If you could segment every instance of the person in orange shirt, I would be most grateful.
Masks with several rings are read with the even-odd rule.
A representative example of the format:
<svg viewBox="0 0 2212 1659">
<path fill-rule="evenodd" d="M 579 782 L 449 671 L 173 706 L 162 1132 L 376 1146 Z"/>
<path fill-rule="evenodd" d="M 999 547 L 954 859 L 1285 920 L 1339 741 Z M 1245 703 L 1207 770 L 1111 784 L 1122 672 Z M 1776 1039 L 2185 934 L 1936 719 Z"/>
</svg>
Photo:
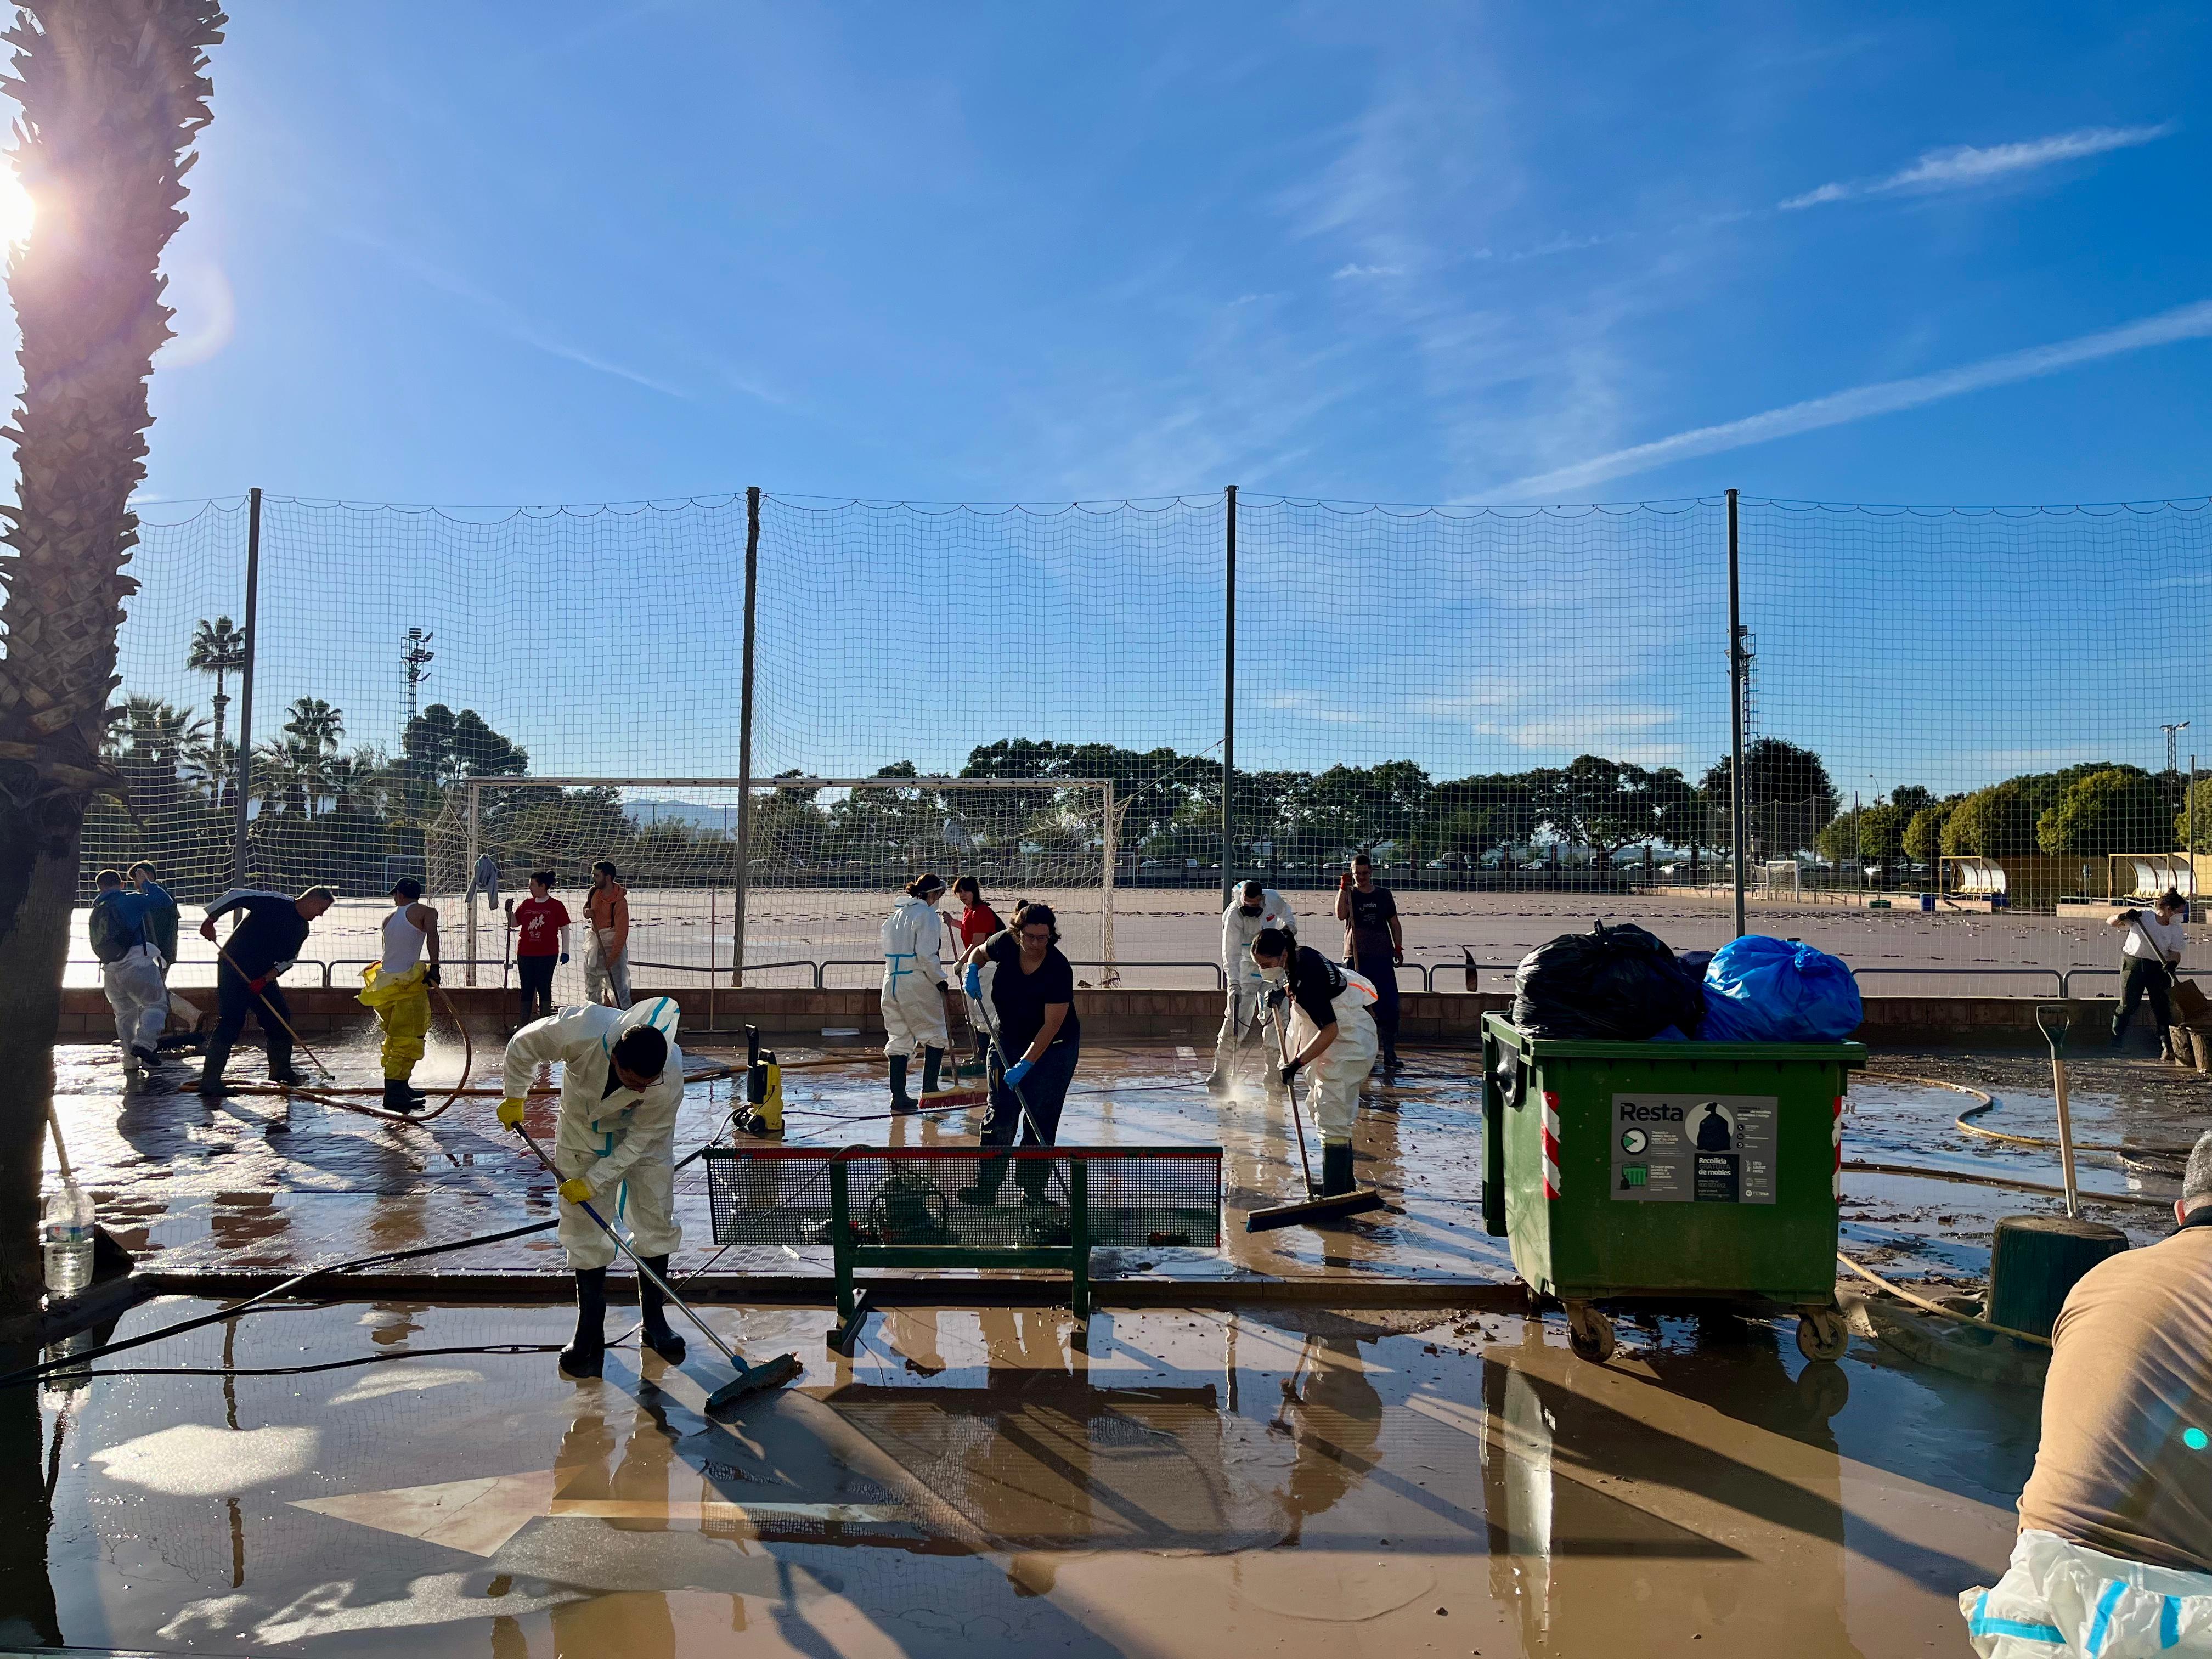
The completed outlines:
<svg viewBox="0 0 2212 1659">
<path fill-rule="evenodd" d="M 627 954 L 629 920 L 625 888 L 618 882 L 617 866 L 604 859 L 592 865 L 592 885 L 584 899 L 587 933 L 585 967 L 586 1000 L 599 1005 L 611 1000 L 616 1008 L 628 1010 L 632 1001 Z"/>
</svg>

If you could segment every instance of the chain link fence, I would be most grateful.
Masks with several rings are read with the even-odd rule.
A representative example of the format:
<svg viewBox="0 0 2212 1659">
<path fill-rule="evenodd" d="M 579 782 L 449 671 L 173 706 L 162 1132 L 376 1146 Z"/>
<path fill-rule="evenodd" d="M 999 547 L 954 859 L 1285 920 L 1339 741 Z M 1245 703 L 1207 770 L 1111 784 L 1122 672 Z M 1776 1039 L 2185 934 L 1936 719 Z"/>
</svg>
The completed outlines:
<svg viewBox="0 0 2212 1659">
<path fill-rule="evenodd" d="M 127 788 L 88 820 L 84 876 L 145 857 L 187 902 L 234 885 L 333 885 L 349 901 L 321 930 L 325 957 L 362 957 L 390 881 L 416 874 L 459 922 L 470 905 L 479 982 L 506 972 L 504 900 L 546 868 L 571 908 L 595 859 L 623 867 L 647 980 L 788 982 L 866 979 L 882 913 L 913 872 L 976 873 L 993 903 L 1047 896 L 1082 927 L 1095 978 L 1127 962 L 1203 963 L 1214 955 L 1224 883 L 1255 875 L 1323 918 L 1349 857 L 1366 850 L 1401 896 L 1417 963 L 1508 963 L 1534 941 L 1590 918 L 1643 921 L 1682 947 L 1733 934 L 1739 839 L 1750 927 L 1814 939 L 1875 971 L 1972 974 L 1994 990 L 2024 971 L 2110 966 L 2113 901 L 2205 878 L 2212 793 L 2195 781 L 2196 619 L 2212 576 L 2212 514 L 2204 501 L 2029 509 L 1893 508 L 1745 500 L 1724 500 L 1522 509 L 1352 504 L 1233 492 L 1146 501 L 1004 506 L 833 501 L 748 493 L 619 507 L 478 510 L 323 502 L 275 496 L 148 506 L 122 646 L 111 754 Z"/>
</svg>

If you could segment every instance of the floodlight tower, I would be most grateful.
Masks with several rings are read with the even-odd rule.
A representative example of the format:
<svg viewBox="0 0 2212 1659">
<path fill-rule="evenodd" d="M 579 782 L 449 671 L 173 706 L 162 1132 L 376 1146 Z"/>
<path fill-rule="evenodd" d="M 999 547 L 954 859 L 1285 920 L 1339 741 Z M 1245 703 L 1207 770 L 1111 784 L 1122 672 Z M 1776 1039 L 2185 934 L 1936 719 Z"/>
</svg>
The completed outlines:
<svg viewBox="0 0 2212 1659">
<path fill-rule="evenodd" d="M 425 648 L 434 635 L 416 627 L 409 629 L 406 638 L 407 647 L 402 658 L 405 669 L 407 721 L 410 726 L 418 714 L 420 683 L 427 677 L 427 665 L 434 659 L 435 653 Z"/>
<path fill-rule="evenodd" d="M 2161 729 L 2165 736 L 2166 755 L 2165 772 L 2169 777 L 2179 771 L 2178 738 L 2180 732 L 2188 728 L 2191 723 L 2188 720 L 2177 722 L 2161 724 Z"/>
</svg>

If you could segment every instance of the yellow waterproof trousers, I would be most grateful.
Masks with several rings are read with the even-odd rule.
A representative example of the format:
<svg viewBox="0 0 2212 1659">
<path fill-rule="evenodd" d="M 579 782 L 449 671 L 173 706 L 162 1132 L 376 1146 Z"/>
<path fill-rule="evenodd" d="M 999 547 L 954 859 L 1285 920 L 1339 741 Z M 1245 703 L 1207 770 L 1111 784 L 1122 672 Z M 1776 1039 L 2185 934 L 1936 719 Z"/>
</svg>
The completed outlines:
<svg viewBox="0 0 2212 1659">
<path fill-rule="evenodd" d="M 363 969 L 364 988 L 356 1000 L 375 1012 L 383 1033 L 381 1057 L 383 1073 L 387 1079 L 406 1080 L 423 1055 L 431 1007 L 425 975 L 427 964 L 419 963 L 404 974 L 386 975 L 379 965 L 370 964 Z"/>
</svg>

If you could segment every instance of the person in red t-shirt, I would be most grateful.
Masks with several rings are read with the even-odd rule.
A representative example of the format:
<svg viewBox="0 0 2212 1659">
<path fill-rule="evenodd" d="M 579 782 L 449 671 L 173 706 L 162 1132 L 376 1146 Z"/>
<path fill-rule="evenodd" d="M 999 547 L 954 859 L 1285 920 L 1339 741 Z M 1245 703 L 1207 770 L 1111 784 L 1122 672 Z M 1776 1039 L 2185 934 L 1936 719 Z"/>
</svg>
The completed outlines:
<svg viewBox="0 0 2212 1659">
<path fill-rule="evenodd" d="M 1005 930 L 1005 924 L 983 899 L 975 878 L 963 875 L 955 879 L 951 890 L 963 906 L 958 923 L 963 958 L 975 947 Z M 969 1023 L 975 1045 L 975 1063 L 979 1068 L 988 1066 L 988 1041 L 987 1029 L 972 1005 L 969 1010 Z"/>
<path fill-rule="evenodd" d="M 514 947 L 517 972 L 520 988 L 522 1023 L 556 1012 L 550 993 L 555 966 L 568 963 L 570 913 L 550 892 L 555 873 L 550 870 L 533 872 L 529 878 L 530 897 L 512 908 L 507 923 L 515 934 Z"/>
</svg>

